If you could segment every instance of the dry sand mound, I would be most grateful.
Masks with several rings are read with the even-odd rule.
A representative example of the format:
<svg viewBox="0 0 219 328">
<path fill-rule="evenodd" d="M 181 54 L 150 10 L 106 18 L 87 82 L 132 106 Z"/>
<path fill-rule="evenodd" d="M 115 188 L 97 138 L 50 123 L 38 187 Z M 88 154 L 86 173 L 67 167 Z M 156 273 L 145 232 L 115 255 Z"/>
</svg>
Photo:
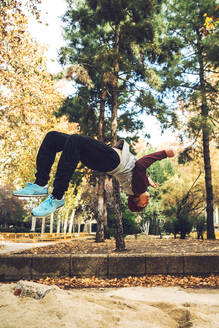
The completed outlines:
<svg viewBox="0 0 219 328">
<path fill-rule="evenodd" d="M 77 328 L 185 328 L 189 327 L 204 328 L 219 328 L 219 290 L 208 289 L 192 290 L 185 290 L 174 287 L 157 287 L 149 288 L 137 287 L 113 289 L 86 289 L 65 291 L 58 288 L 54 291 L 46 294 L 44 298 L 40 299 L 24 296 L 15 296 L 13 292 L 16 284 L 0 284 L 0 328 Z"/>
</svg>

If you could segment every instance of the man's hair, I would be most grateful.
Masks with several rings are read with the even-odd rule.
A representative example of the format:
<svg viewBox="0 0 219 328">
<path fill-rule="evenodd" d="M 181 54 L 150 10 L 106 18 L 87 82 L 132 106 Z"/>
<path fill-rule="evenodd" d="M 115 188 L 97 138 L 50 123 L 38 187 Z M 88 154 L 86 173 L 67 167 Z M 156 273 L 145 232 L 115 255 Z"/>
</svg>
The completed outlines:
<svg viewBox="0 0 219 328">
<path fill-rule="evenodd" d="M 138 200 L 139 200 L 138 196 L 134 195 L 129 195 L 128 200 L 128 209 L 129 207 L 130 211 L 135 212 L 140 212 L 144 210 L 144 207 L 139 207 L 137 204 Z"/>
</svg>

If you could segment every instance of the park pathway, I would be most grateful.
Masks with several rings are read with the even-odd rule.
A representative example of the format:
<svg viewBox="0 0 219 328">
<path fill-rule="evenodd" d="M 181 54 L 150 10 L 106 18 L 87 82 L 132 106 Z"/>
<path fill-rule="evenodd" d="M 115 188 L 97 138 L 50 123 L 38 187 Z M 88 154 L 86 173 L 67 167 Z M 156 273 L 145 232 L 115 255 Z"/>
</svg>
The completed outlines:
<svg viewBox="0 0 219 328">
<path fill-rule="evenodd" d="M 51 242 L 27 243 L 17 243 L 5 241 L 2 241 L 2 243 L 0 243 L 0 254 L 11 254 L 17 252 L 18 252 L 32 248 L 38 247 L 42 247 L 54 244 L 58 242 Z"/>
</svg>

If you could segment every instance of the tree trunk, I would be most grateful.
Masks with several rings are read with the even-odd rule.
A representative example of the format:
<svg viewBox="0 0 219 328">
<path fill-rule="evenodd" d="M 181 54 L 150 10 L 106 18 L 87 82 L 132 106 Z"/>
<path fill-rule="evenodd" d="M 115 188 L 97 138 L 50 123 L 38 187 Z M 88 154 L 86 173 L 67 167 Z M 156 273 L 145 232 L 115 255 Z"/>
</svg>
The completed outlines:
<svg viewBox="0 0 219 328">
<path fill-rule="evenodd" d="M 64 234 L 68 233 L 67 232 L 68 222 L 68 217 L 66 217 L 64 221 Z"/>
<path fill-rule="evenodd" d="M 57 219 L 57 233 L 60 233 L 61 221 L 59 213 L 58 212 Z"/>
<path fill-rule="evenodd" d="M 111 138 L 113 147 L 117 143 L 117 123 L 118 101 L 118 83 L 119 61 L 119 25 L 116 25 L 115 28 L 114 51 L 114 76 L 112 82 L 112 105 L 111 128 Z M 114 206 L 115 223 L 116 229 L 115 235 L 116 241 L 116 250 L 121 251 L 125 250 L 125 244 L 123 232 L 122 219 L 121 204 L 120 193 L 120 189 L 118 181 L 113 177 L 113 184 Z"/>
<path fill-rule="evenodd" d="M 81 227 L 81 223 L 79 218 L 78 220 L 78 234 L 80 233 Z"/>
<path fill-rule="evenodd" d="M 123 232 L 122 217 L 121 207 L 120 188 L 119 183 L 114 177 L 113 179 L 113 187 L 114 201 L 115 201 L 114 205 L 115 225 L 116 230 L 115 233 L 116 245 L 116 249 L 117 251 L 121 251 L 125 250 L 125 244 Z"/>
<path fill-rule="evenodd" d="M 41 233 L 45 233 L 45 219 L 47 218 L 43 217 L 42 220 L 41 229 Z"/>
<path fill-rule="evenodd" d="M 104 215 L 103 213 L 104 219 L 104 238 L 106 239 L 110 239 L 110 231 L 108 226 L 107 213 L 107 208 L 106 203 L 107 201 L 106 196 L 106 192 L 104 189 Z"/>
<path fill-rule="evenodd" d="M 98 198 L 98 203 L 97 208 L 98 212 L 97 219 L 97 225 L 96 238 L 96 242 L 104 242 L 104 202 L 104 174 L 100 173 L 99 172 L 98 187 L 98 194 L 97 192 Z"/>
<path fill-rule="evenodd" d="M 214 213 L 213 206 L 213 198 L 212 175 L 211 171 L 210 150 L 210 146 L 209 148 L 210 140 L 210 134 L 208 126 L 208 112 L 209 112 L 208 108 L 206 92 L 206 88 L 204 72 L 204 62 L 203 53 L 201 45 L 201 35 L 199 30 L 197 30 L 198 41 L 197 44 L 198 49 L 199 67 L 199 79 L 200 83 L 201 101 L 201 114 L 203 119 L 202 128 L 202 136 L 203 150 L 204 162 L 205 178 L 206 200 L 207 208 L 206 206 L 207 216 L 207 239 L 215 239 L 214 225 L 213 214 Z"/>
<path fill-rule="evenodd" d="M 68 232 L 71 233 L 72 233 L 73 226 L 74 222 L 74 218 L 76 210 L 74 208 L 73 210 L 70 217 L 69 229 Z"/>
<path fill-rule="evenodd" d="M 214 211 L 213 206 L 213 189 L 212 184 L 211 165 L 210 158 L 209 141 L 209 137 L 207 132 L 206 134 L 204 127 L 203 130 L 203 147 L 204 157 L 205 177 L 206 198 L 207 207 L 206 212 L 207 210 L 207 239 L 215 239 L 214 223 L 213 216 Z"/>
<path fill-rule="evenodd" d="M 183 232 L 181 232 L 180 237 L 180 239 L 185 239 L 186 238 L 186 234 Z"/>
<path fill-rule="evenodd" d="M 61 219 L 61 233 L 65 232 L 64 231 L 64 227 L 63 216 Z"/>
<path fill-rule="evenodd" d="M 98 126 L 98 139 L 102 142 L 104 141 L 103 132 L 104 125 L 105 111 L 105 105 L 107 93 L 106 89 L 104 88 L 102 91 L 101 97 L 100 110 Z"/>
<path fill-rule="evenodd" d="M 53 233 L 53 226 L 54 218 L 54 214 L 53 212 L 50 216 L 50 233 Z"/>
<path fill-rule="evenodd" d="M 98 184 L 98 190 L 97 194 L 98 196 L 97 221 L 96 242 L 103 242 L 104 240 L 104 192 L 105 178 L 103 173 L 99 173 Z M 105 108 L 106 94 L 107 94 L 105 89 L 102 90 L 101 98 L 100 111 L 98 129 L 98 137 L 99 141 L 103 142 L 103 134 L 104 116 Z"/>
<path fill-rule="evenodd" d="M 219 223 L 218 209 L 218 207 L 216 204 L 215 213 L 215 224 L 218 225 Z"/>
</svg>

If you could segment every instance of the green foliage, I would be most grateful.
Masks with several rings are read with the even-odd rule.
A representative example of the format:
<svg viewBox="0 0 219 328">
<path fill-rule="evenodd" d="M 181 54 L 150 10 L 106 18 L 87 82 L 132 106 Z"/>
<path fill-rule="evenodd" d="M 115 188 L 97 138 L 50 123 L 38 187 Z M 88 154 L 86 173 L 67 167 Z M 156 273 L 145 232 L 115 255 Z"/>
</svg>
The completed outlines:
<svg viewBox="0 0 219 328">
<path fill-rule="evenodd" d="M 129 132 L 132 137 L 136 139 L 136 132 L 142 131 L 143 123 L 136 114 L 143 111 L 156 116 L 166 127 L 169 123 L 168 116 L 173 115 L 172 123 L 175 121 L 174 113 L 168 110 L 157 94 L 152 92 L 153 88 L 161 91 L 162 81 L 157 73 L 155 68 L 149 65 L 150 61 L 155 62 L 151 57 L 155 57 L 163 51 L 159 48 L 159 42 L 154 45 L 157 25 L 153 22 L 158 19 L 162 1 L 141 0 L 133 1 L 102 1 L 86 0 L 79 2 L 76 9 L 72 0 L 70 0 L 68 9 L 63 18 L 65 25 L 65 35 L 68 45 L 60 50 L 60 62 L 65 65 L 72 65 L 79 64 L 85 68 L 92 80 L 94 87 L 89 91 L 77 80 L 78 93 L 75 97 L 68 98 L 59 112 L 60 116 L 66 114 L 70 120 L 79 123 L 82 131 L 94 135 L 96 131 L 95 126 L 95 116 L 94 112 L 98 111 L 101 99 L 101 92 L 105 87 L 107 91 L 104 133 L 107 134 L 109 113 L 112 105 L 112 88 L 114 79 L 118 77 L 117 91 L 119 100 L 118 109 L 118 130 Z M 115 26 L 119 26 L 119 54 L 115 53 L 114 43 L 115 37 Z M 149 91 L 139 91 L 135 84 L 139 81 L 143 82 Z M 114 66 L 115 59 L 119 63 L 119 74 L 115 77 Z M 129 107 L 128 104 L 135 102 L 135 106 Z"/>
<path fill-rule="evenodd" d="M 159 2 L 154 1 L 154 3 L 149 0 L 145 1 L 141 1 L 109 0 L 98 0 L 100 1 L 92 0 L 87 0 L 88 3 L 92 10 L 97 13 L 97 18 L 99 22 L 103 20 L 111 22 L 115 24 L 119 22 L 127 20 L 127 14 L 136 23 L 141 22 L 143 16 L 145 18 L 150 16 L 152 10 Z"/>
<path fill-rule="evenodd" d="M 206 231 L 207 227 L 206 217 L 204 216 L 198 216 L 194 221 L 194 228 L 196 229 L 197 233 L 197 237 L 200 238 L 200 237 L 203 238 L 203 233 Z"/>
<path fill-rule="evenodd" d="M 190 0 L 186 1 L 182 0 L 173 0 L 168 2 L 166 10 L 166 35 L 171 39 L 178 39 L 180 45 L 179 50 L 175 53 L 173 58 L 167 58 L 160 67 L 160 71 L 163 81 L 163 89 L 166 95 L 171 92 L 174 99 L 180 103 L 180 109 L 183 111 L 184 117 L 181 127 L 181 131 L 182 137 L 188 137 L 193 143 L 202 141 L 202 154 L 204 161 L 207 217 L 208 226 L 207 235 L 209 239 L 215 239 L 213 220 L 213 195 L 210 151 L 209 146 L 212 139 L 216 138 L 217 133 L 218 91 L 218 84 L 216 68 L 218 67 L 219 60 L 218 55 L 218 31 L 212 33 L 205 30 L 205 15 L 212 16 L 218 8 L 216 0 L 211 0 L 207 1 L 203 0 Z"/>
<path fill-rule="evenodd" d="M 180 164 L 184 164 L 189 162 L 193 160 L 192 153 L 191 155 L 192 149 L 192 147 L 186 147 L 183 151 L 179 153 L 178 159 L 178 163 Z"/>
<path fill-rule="evenodd" d="M 167 219 L 165 226 L 166 231 L 176 234 L 180 233 L 181 238 L 185 238 L 186 234 L 190 232 L 192 228 L 196 221 L 196 218 L 202 213 L 205 208 L 205 205 L 203 191 L 204 188 L 201 173 L 200 171 L 197 177 L 196 174 L 196 166 L 192 167 L 184 167 L 182 171 L 182 175 L 174 176 L 165 183 L 162 188 L 162 205 L 164 210 L 163 212 Z"/>
<path fill-rule="evenodd" d="M 180 239 L 185 239 L 187 234 L 189 234 L 192 230 L 194 223 L 194 218 L 191 214 L 186 207 L 184 207 L 179 210 L 179 208 L 174 207 L 165 213 L 168 217 L 168 218 L 164 224 L 164 228 L 166 232 L 171 233 L 173 233 L 176 237 L 176 234 L 180 234 Z"/>
<path fill-rule="evenodd" d="M 152 24 L 154 15 L 158 14 L 161 5 L 160 1 L 141 0 L 133 1 L 92 1 L 88 0 L 80 1 L 76 8 L 73 1 L 68 0 L 68 9 L 63 18 L 65 25 L 64 30 L 67 46 L 60 49 L 59 58 L 62 65 L 80 65 L 87 73 L 92 81 L 93 86 L 90 90 L 81 78 L 68 75 L 69 78 L 75 81 L 77 90 L 74 96 L 67 97 L 56 116 L 67 115 L 69 121 L 79 123 L 81 133 L 93 136 L 98 136 L 98 122 L 103 90 L 107 90 L 105 104 L 103 133 L 105 142 L 109 141 L 111 137 L 110 127 L 111 111 L 113 102 L 112 97 L 115 81 L 118 77 L 116 88 L 118 96 L 118 137 L 120 132 L 129 132 L 128 142 L 137 140 L 139 131 L 143 130 L 144 124 L 137 114 L 141 110 L 157 116 L 161 122 L 167 124 L 168 120 L 165 114 L 166 107 L 150 91 L 150 103 L 140 99 L 143 95 L 136 87 L 136 82 L 140 81 L 147 82 L 150 88 L 160 89 L 161 80 L 153 67 L 147 70 L 146 60 L 147 54 L 146 45 L 150 46 L 154 38 L 154 25 Z M 118 25 L 119 37 L 119 52 L 115 52 L 115 29 Z M 117 75 L 114 71 L 114 62 L 118 61 L 119 71 Z M 135 101 L 135 106 L 128 106 Z"/>
<path fill-rule="evenodd" d="M 219 8 L 218 3 L 215 8 L 208 8 L 208 12 L 204 13 L 205 21 L 204 28 L 202 29 L 203 33 L 206 37 L 204 38 L 203 43 L 205 47 L 207 50 L 206 55 L 208 59 L 213 65 L 216 69 L 219 65 L 219 47 L 218 43 L 219 31 Z"/>
<path fill-rule="evenodd" d="M 213 79 L 210 78 L 213 66 L 217 67 L 219 62 L 218 53 L 218 30 L 213 33 L 203 33 L 203 28 L 205 21 L 204 13 L 207 13 L 209 16 L 214 15 L 217 7 L 215 0 L 206 1 L 202 0 L 197 1 L 193 0 L 185 1 L 181 0 L 179 1 L 175 0 L 168 3 L 165 11 L 167 24 L 166 25 L 166 36 L 161 40 L 161 44 L 166 44 L 166 49 L 169 49 L 168 42 L 175 43 L 175 53 L 173 57 L 169 56 L 165 57 L 163 63 L 160 67 L 160 72 L 163 82 L 162 86 L 165 93 L 173 92 L 176 99 L 182 101 L 181 106 L 193 112 L 188 121 L 185 123 L 187 132 L 194 133 L 201 130 L 207 126 L 209 130 L 208 132 L 211 136 L 216 127 L 212 119 L 215 113 L 214 107 L 214 103 L 217 93 L 217 89 L 214 85 Z M 208 97 L 207 104 L 203 104 L 203 96 Z M 201 108 L 207 105 L 208 108 L 205 111 L 205 115 Z M 170 48 L 174 48 L 173 43 Z"/>
<path fill-rule="evenodd" d="M 10 225 L 20 225 L 23 221 L 26 215 L 26 213 L 23 207 L 23 203 L 17 198 L 12 195 L 12 186 L 6 185 L 8 186 L 1 186 L 0 189 L 0 226 L 6 228 Z"/>
<path fill-rule="evenodd" d="M 135 219 L 131 213 L 131 212 L 127 210 L 127 211 L 123 213 L 122 219 L 123 227 L 123 231 L 124 235 L 130 235 L 140 233 L 140 230 L 138 224 L 137 224 Z"/>
<path fill-rule="evenodd" d="M 164 230 L 167 232 L 165 233 L 174 234 L 175 238 L 176 237 L 177 231 L 177 219 L 174 217 L 169 218 L 171 217 L 169 217 L 164 223 Z"/>
<path fill-rule="evenodd" d="M 67 97 L 64 101 L 58 112 L 56 114 L 57 117 L 59 117 L 66 114 L 70 122 L 74 122 L 79 124 L 81 132 L 86 135 L 92 136 L 96 135 L 97 129 L 97 122 L 98 124 L 97 114 L 95 111 L 96 104 L 94 98 L 92 101 L 92 91 L 91 91 L 84 87 L 81 87 L 77 95 L 73 97 L 71 96 Z"/>
</svg>

